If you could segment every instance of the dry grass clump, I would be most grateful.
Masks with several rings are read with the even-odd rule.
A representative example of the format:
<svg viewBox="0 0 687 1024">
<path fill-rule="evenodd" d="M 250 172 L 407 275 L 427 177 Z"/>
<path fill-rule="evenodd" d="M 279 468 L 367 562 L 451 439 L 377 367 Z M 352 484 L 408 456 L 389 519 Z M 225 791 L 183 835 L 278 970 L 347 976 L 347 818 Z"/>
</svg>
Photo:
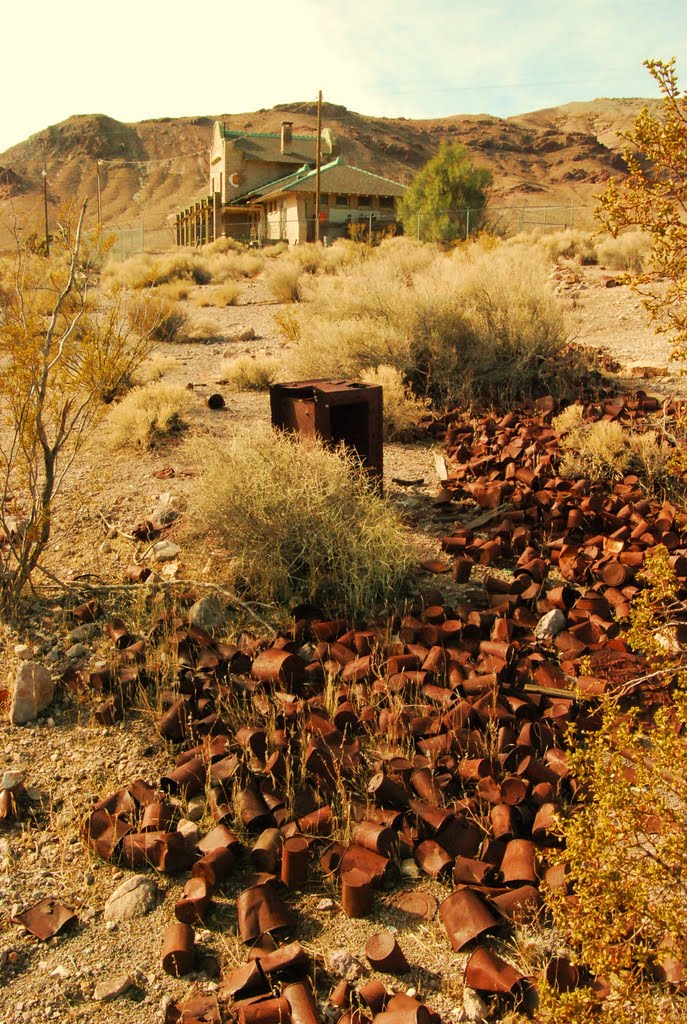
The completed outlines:
<svg viewBox="0 0 687 1024">
<path fill-rule="evenodd" d="M 202 308 L 211 307 L 226 307 L 236 304 L 241 294 L 241 288 L 234 280 L 228 280 L 221 284 L 204 290 L 196 295 L 193 300 L 195 305 Z"/>
<path fill-rule="evenodd" d="M 413 555 L 398 518 L 390 504 L 372 489 L 353 456 L 331 451 L 316 442 L 302 443 L 289 434 L 244 429 L 228 442 L 205 438 L 196 453 L 205 468 L 202 477 L 194 482 L 194 501 L 197 520 L 217 537 L 229 556 L 233 581 L 252 596 L 267 602 L 289 605 L 305 599 L 327 610 L 354 617 L 369 615 L 376 608 L 398 598 L 409 581 Z"/>
<path fill-rule="evenodd" d="M 152 355 L 139 366 L 134 376 L 134 383 L 139 386 L 151 383 L 159 380 L 165 376 L 165 375 L 179 366 L 179 361 L 174 357 L 164 355 L 156 353 Z"/>
<path fill-rule="evenodd" d="M 243 355 L 223 362 L 220 370 L 222 381 L 230 384 L 239 391 L 253 390 L 264 391 L 276 380 L 282 363 L 274 357 L 264 354 L 256 354 L 254 355 Z"/>
<path fill-rule="evenodd" d="M 107 423 L 109 440 L 112 446 L 118 448 L 142 449 L 152 448 L 164 440 L 180 433 L 186 426 L 182 416 L 190 405 L 189 392 L 181 386 L 157 382 L 135 388 L 110 410 Z"/>
<path fill-rule="evenodd" d="M 597 242 L 598 259 L 600 264 L 608 269 L 636 273 L 642 273 L 649 268 L 652 245 L 651 236 L 641 230 L 630 230 L 615 237 L 607 236 Z"/>
<path fill-rule="evenodd" d="M 269 245 L 264 245 L 261 250 L 261 255 L 266 258 L 271 259 L 289 252 L 289 244 L 285 241 L 280 241 Z"/>
<path fill-rule="evenodd" d="M 616 422 L 604 420 L 585 420 L 582 406 L 577 404 L 569 407 L 553 421 L 554 429 L 561 433 L 560 446 L 563 456 L 560 468 L 561 475 L 572 479 L 587 478 L 592 482 L 617 480 L 630 473 L 636 473 L 651 493 L 672 491 L 677 482 L 674 472 L 675 449 L 663 440 L 655 430 L 631 432 Z"/>
<path fill-rule="evenodd" d="M 222 340 L 223 337 L 216 322 L 209 317 L 199 317 L 188 323 L 184 330 L 183 334 L 184 340 L 205 343 L 211 343 L 218 340 Z"/>
<path fill-rule="evenodd" d="M 302 296 L 301 276 L 303 272 L 302 265 L 295 259 L 290 257 L 274 262 L 276 263 L 265 271 L 265 283 L 268 290 L 279 302 L 299 302 Z"/>
<path fill-rule="evenodd" d="M 381 385 L 383 389 L 383 418 L 384 438 L 389 441 L 399 439 L 409 434 L 418 424 L 421 418 L 427 412 L 430 402 L 426 399 L 421 399 L 416 396 L 404 381 L 402 373 L 395 366 L 381 365 L 365 372 L 365 382 L 374 385 Z"/>
<path fill-rule="evenodd" d="M 566 387 L 561 361 L 569 335 L 565 314 L 547 279 L 547 267 L 539 254 L 502 246 L 472 244 L 448 254 L 408 240 L 394 239 L 382 244 L 362 263 L 335 277 L 319 276 L 311 279 L 307 302 L 300 307 L 294 323 L 290 323 L 289 377 L 321 377 L 337 374 L 358 376 L 375 367 L 388 364 L 401 371 L 417 395 L 430 398 L 439 405 L 480 400 L 507 401 Z"/>
<path fill-rule="evenodd" d="M 246 248 L 245 244 L 231 237 L 225 237 L 223 236 L 218 238 L 204 247 L 204 254 L 209 255 L 224 254 L 230 252 L 244 252 Z"/>
<path fill-rule="evenodd" d="M 260 254 L 250 251 L 242 251 L 238 252 L 228 251 L 229 252 L 216 254 L 208 257 L 206 263 L 209 275 L 214 283 L 219 284 L 229 281 L 255 277 L 263 269 L 264 261 Z"/>
<path fill-rule="evenodd" d="M 537 228 L 531 231 L 522 232 L 507 241 L 505 245 L 529 249 L 536 248 L 547 262 L 554 263 L 560 260 L 576 260 L 583 265 L 595 265 L 598 261 L 596 241 L 594 233 L 578 229 L 570 228 L 554 231 L 547 231 L 542 228 Z"/>
<path fill-rule="evenodd" d="M 196 284 L 208 284 L 212 278 L 205 258 L 194 252 L 176 251 L 162 255 L 138 254 L 120 262 L 111 261 L 104 267 L 103 276 L 105 284 L 111 288 L 124 287 L 132 289 L 153 288 L 177 280 L 191 281 Z"/>
<path fill-rule="evenodd" d="M 167 342 L 175 341 L 187 322 L 187 315 L 177 302 L 162 295 L 157 291 L 132 296 L 129 305 L 129 317 L 132 328 L 142 336 L 149 337 L 152 341 Z"/>
</svg>

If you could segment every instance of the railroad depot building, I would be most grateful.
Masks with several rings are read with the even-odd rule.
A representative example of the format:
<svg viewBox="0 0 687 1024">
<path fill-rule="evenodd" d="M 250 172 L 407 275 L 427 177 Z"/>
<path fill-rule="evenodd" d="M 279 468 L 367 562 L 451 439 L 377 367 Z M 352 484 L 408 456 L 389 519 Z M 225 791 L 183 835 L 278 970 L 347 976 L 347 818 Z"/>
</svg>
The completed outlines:
<svg viewBox="0 0 687 1024">
<path fill-rule="evenodd" d="M 176 241 L 178 245 L 199 245 L 226 235 L 244 241 L 284 241 L 295 244 L 314 240 L 317 144 L 317 135 L 294 135 L 292 122 L 284 121 L 278 134 L 229 131 L 219 122 L 215 122 L 210 153 L 209 194 L 175 214 Z M 330 241 L 350 234 L 350 224 L 359 224 L 368 232 L 395 226 L 397 218 L 397 203 L 405 190 L 405 186 L 365 170 L 346 164 L 328 129 L 323 129 L 320 140 L 320 238 Z"/>
</svg>

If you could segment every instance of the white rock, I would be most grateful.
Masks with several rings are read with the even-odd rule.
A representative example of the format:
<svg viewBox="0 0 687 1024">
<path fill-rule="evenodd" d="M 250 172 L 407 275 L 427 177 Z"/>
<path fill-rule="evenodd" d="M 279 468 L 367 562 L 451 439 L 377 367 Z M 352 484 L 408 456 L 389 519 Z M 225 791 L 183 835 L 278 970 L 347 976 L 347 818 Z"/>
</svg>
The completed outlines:
<svg viewBox="0 0 687 1024">
<path fill-rule="evenodd" d="M 156 904 L 159 892 L 154 882 L 146 876 L 140 875 L 135 875 L 128 878 L 114 891 L 105 904 L 104 917 L 106 921 L 117 921 L 134 919 L 143 916 L 153 909 Z"/>
<path fill-rule="evenodd" d="M 362 964 L 345 949 L 341 948 L 333 950 L 329 955 L 328 961 L 331 971 L 346 980 L 353 981 L 360 977 L 363 971 Z"/>
<path fill-rule="evenodd" d="M 553 609 L 541 618 L 535 627 L 534 632 L 536 638 L 540 640 L 548 639 L 554 637 L 567 628 L 567 621 L 563 612 L 559 609 Z"/>
<path fill-rule="evenodd" d="M 16 644 L 14 647 L 14 654 L 22 660 L 27 660 L 31 658 L 33 654 L 33 646 L 26 644 Z"/>
<path fill-rule="evenodd" d="M 98 983 L 95 988 L 93 997 L 95 1001 L 108 1001 L 116 999 L 123 995 L 132 987 L 134 983 L 131 977 L 127 975 L 121 975 L 111 979 Z"/>
<path fill-rule="evenodd" d="M 465 986 L 463 990 L 463 1006 L 466 1019 L 475 1022 L 479 1022 L 487 1020 L 489 1012 L 489 1005 L 477 991 Z"/>
<path fill-rule="evenodd" d="M 255 330 L 251 327 L 247 327 L 234 335 L 235 340 L 244 342 L 252 340 L 256 338 Z"/>
<path fill-rule="evenodd" d="M 63 980 L 68 979 L 71 975 L 71 971 L 64 965 L 58 965 L 55 969 L 50 972 L 50 976 Z"/>
<path fill-rule="evenodd" d="M 151 557 L 160 562 L 167 562 L 172 561 L 180 554 L 181 550 L 180 546 L 168 540 L 162 540 L 153 545 L 151 552 Z"/>
<path fill-rule="evenodd" d="M 35 661 L 27 660 L 20 665 L 17 671 L 13 686 L 10 714 L 10 721 L 15 724 L 23 724 L 33 719 L 42 711 L 49 706 L 53 699 L 55 691 L 55 687 L 48 669 L 43 665 Z"/>
<path fill-rule="evenodd" d="M 332 899 L 327 898 L 323 898 L 318 902 L 316 906 L 316 910 L 323 912 L 330 912 L 334 910 L 336 905 Z"/>
</svg>

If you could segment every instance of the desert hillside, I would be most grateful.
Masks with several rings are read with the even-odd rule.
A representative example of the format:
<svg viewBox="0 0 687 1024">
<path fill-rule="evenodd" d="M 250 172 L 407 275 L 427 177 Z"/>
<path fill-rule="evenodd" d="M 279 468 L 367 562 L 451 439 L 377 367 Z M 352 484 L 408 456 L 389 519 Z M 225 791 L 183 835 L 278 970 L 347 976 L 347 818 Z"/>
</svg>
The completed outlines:
<svg viewBox="0 0 687 1024">
<path fill-rule="evenodd" d="M 76 197 L 89 197 L 92 217 L 96 215 L 96 163 L 100 159 L 104 221 L 109 226 L 139 225 L 142 219 L 148 229 L 163 229 L 171 213 L 206 192 L 207 158 L 213 123 L 217 118 L 234 130 L 276 131 L 284 118 L 294 119 L 294 131 L 315 131 L 317 106 L 312 102 L 284 104 L 250 113 L 155 119 L 126 125 L 103 114 L 77 115 L 34 135 L 0 155 L 0 241 L 8 241 L 7 226 L 11 220 L 28 227 L 42 218 L 42 168 L 47 168 L 49 207 L 57 217 L 62 206 Z M 660 107 L 659 101 L 638 99 L 601 99 L 590 102 L 569 104 L 504 119 L 488 115 L 461 115 L 429 120 L 371 117 L 325 102 L 322 121 L 335 135 L 348 162 L 406 183 L 444 141 L 461 141 L 494 175 L 493 201 L 497 204 L 590 204 L 594 192 L 613 174 L 623 173 L 619 132 L 628 127 L 643 105 Z"/>
</svg>

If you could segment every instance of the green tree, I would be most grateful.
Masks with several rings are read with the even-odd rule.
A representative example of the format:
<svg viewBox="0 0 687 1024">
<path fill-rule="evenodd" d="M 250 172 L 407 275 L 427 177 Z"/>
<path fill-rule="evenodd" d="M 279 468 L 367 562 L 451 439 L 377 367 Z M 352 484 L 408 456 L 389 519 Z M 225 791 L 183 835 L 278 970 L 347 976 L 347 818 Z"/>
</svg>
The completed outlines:
<svg viewBox="0 0 687 1024">
<path fill-rule="evenodd" d="M 599 219 L 614 236 L 624 227 L 638 227 L 649 233 L 653 242 L 649 271 L 635 276 L 630 283 L 640 295 L 657 333 L 670 333 L 674 359 L 687 358 L 687 92 L 679 92 L 675 61 L 673 57 L 669 62 L 650 60 L 643 62 L 657 83 L 662 97 L 662 115 L 655 116 L 645 107 L 635 120 L 633 127 L 620 135 L 626 145 L 623 154 L 629 170 L 628 177 L 621 181 L 611 180 L 605 193 L 600 196 Z M 662 277 L 668 285 L 656 286 Z"/>
<path fill-rule="evenodd" d="M 404 195 L 400 207 L 400 218 L 408 235 L 416 231 L 419 217 L 420 238 L 431 241 L 448 242 L 465 237 L 479 226 L 482 212 L 487 202 L 487 193 L 492 181 L 492 174 L 485 168 L 475 167 L 466 148 L 462 145 L 443 143 L 438 152 L 418 173 Z"/>
</svg>

